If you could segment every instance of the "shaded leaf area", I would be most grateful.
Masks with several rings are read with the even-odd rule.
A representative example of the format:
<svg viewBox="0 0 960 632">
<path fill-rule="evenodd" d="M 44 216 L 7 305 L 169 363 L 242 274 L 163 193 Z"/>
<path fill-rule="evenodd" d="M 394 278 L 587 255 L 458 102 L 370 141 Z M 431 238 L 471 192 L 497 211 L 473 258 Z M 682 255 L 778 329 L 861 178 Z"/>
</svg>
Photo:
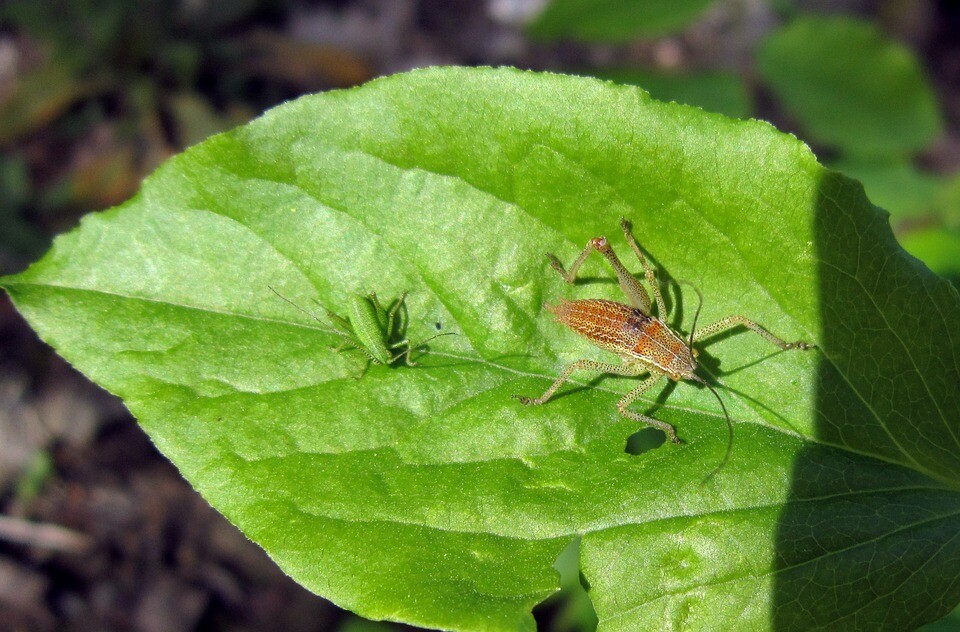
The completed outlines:
<svg viewBox="0 0 960 632">
<path fill-rule="evenodd" d="M 637 38 L 661 35 L 679 30 L 696 19 L 712 4 L 714 0 L 650 0 L 640 3 L 626 3 L 613 0 L 551 0 L 544 10 L 529 27 L 529 32 L 532 36 L 547 39 L 566 37 L 591 42 L 622 42 Z"/>
<path fill-rule="evenodd" d="M 957 293 L 920 263 L 907 257 L 892 269 L 888 251 L 894 241 L 884 216 L 856 203 L 863 189 L 836 173 L 823 179 L 817 209 L 817 244 L 820 262 L 824 352 L 831 362 L 821 365 L 817 395 L 818 436 L 826 443 L 847 446 L 851 451 L 879 452 L 933 478 L 955 479 L 958 432 L 955 334 L 938 319 L 917 323 L 932 310 L 942 313 L 956 312 Z M 936 619 L 956 607 L 958 595 L 956 584 L 960 553 L 955 525 L 960 512 L 957 494 L 910 482 L 893 483 L 889 467 L 882 477 L 894 484 L 882 494 L 858 494 L 855 501 L 845 492 L 866 472 L 853 453 L 834 457 L 824 444 L 807 444 L 794 466 L 791 496 L 804 501 L 810 493 L 825 494 L 833 487 L 837 494 L 819 503 L 789 502 L 779 522 L 774 620 L 778 629 L 910 629 Z M 941 577 L 955 585 L 942 594 L 914 581 L 919 576 Z M 835 586 L 818 601 L 806 602 L 805 595 L 822 592 L 825 584 Z"/>
<path fill-rule="evenodd" d="M 818 393 L 818 435 L 827 441 L 876 454 L 949 482 L 955 479 L 960 468 L 959 382 L 957 376 L 960 352 L 954 328 L 945 317 L 958 313 L 958 293 L 919 261 L 905 256 L 897 263 L 890 258 L 897 245 L 884 215 L 854 202 L 862 196 L 861 186 L 833 173 L 822 182 L 817 211 L 817 238 L 822 304 L 824 355 L 831 361 L 821 366 Z"/>
<path fill-rule="evenodd" d="M 581 565 L 602 629 L 654 629 L 667 621 L 692 627 L 755 628 L 846 622 L 853 602 L 860 617 L 894 627 L 935 619 L 957 602 L 960 450 L 956 441 L 959 299 L 951 287 L 902 252 L 860 187 L 821 168 L 802 144 L 762 123 L 731 120 L 687 107 L 656 102 L 635 88 L 586 79 L 506 70 L 431 69 L 380 80 L 360 89 L 301 98 L 171 160 L 123 207 L 88 217 L 37 265 L 2 282 L 39 333 L 82 371 L 124 400 L 162 450 L 201 493 L 303 585 L 364 616 L 453 629 L 533 629 L 529 609 L 558 589 L 554 560 L 581 535 Z M 682 383 L 636 405 L 675 426 L 685 442 L 628 455 L 625 445 L 638 426 L 617 414 L 615 402 L 635 381 L 585 376 L 543 407 L 522 407 L 509 396 L 540 394 L 564 365 L 581 357 L 608 358 L 543 316 L 542 305 L 563 296 L 618 298 L 618 288 L 597 256 L 587 260 L 582 284 L 567 287 L 545 263 L 545 250 L 570 261 L 589 238 L 606 233 L 617 252 L 628 253 L 616 219 L 623 214 L 667 280 L 671 324 L 686 332 L 695 308 L 672 279 L 690 280 L 706 295 L 701 324 L 735 312 L 748 315 L 784 337 L 818 343 L 816 353 L 780 353 L 748 334 L 723 336 L 701 354 L 703 371 L 717 377 L 737 428 L 734 459 L 708 486 L 698 485 L 724 455 L 727 430 L 710 392 Z M 372 291 L 389 301 L 409 290 L 407 335 L 418 340 L 442 327 L 462 334 L 435 340 L 417 368 L 374 366 L 358 381 L 361 356 L 328 351 L 336 336 L 271 293 L 270 286 L 300 305 L 339 311 L 350 295 Z"/>
<path fill-rule="evenodd" d="M 938 200 L 946 186 L 942 178 L 928 172 L 921 171 L 907 160 L 896 159 L 891 161 L 861 160 L 855 159 L 836 160 L 828 166 L 862 182 L 868 196 L 872 202 L 891 213 L 892 218 L 895 222 L 907 219 L 914 219 L 937 210 Z"/>
<path fill-rule="evenodd" d="M 907 154 L 922 148 L 941 132 L 942 122 L 934 94 L 927 77 L 915 55 L 906 47 L 886 37 L 873 24 L 850 18 L 802 17 L 768 36 L 758 51 L 758 69 L 764 81 L 773 89 L 783 108 L 797 120 L 811 140 L 840 148 L 852 155 L 878 156 Z"/>
<path fill-rule="evenodd" d="M 878 161 L 853 159 L 833 161 L 830 166 L 861 181 L 871 201 L 890 213 L 890 220 L 904 249 L 924 263 L 934 272 L 951 280 L 955 286 L 960 278 L 960 229 L 957 219 L 960 202 L 958 178 L 945 179 L 919 170 L 907 160 Z"/>
</svg>

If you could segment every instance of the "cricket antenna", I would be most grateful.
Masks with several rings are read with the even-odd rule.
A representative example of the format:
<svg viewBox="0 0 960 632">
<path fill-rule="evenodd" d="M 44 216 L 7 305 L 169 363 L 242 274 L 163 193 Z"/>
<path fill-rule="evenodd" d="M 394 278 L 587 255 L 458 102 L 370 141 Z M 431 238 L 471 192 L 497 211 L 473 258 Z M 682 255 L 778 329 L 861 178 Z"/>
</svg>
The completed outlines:
<svg viewBox="0 0 960 632">
<path fill-rule="evenodd" d="M 696 325 L 703 303 L 703 296 L 700 290 L 696 286 L 691 283 L 689 283 L 692 289 L 697 293 L 699 300 L 698 306 L 695 312 L 688 343 L 688 348 L 692 350 L 693 347 L 694 335 L 696 329 Z"/>
<path fill-rule="evenodd" d="M 728 445 L 724 456 L 720 464 L 709 473 L 701 482 L 701 486 L 705 485 L 714 476 L 727 464 L 731 456 L 733 445 L 733 433 L 734 433 L 732 421 L 722 399 L 714 388 L 707 382 L 695 374 L 688 375 L 688 377 L 706 387 L 716 398 L 720 404 L 722 410 L 728 427 Z M 703 305 L 703 296 L 698 287 L 691 282 L 681 280 L 680 283 L 690 286 L 696 293 L 699 299 L 698 306 L 695 312 L 687 346 L 693 354 L 693 345 L 697 322 Z"/>
<path fill-rule="evenodd" d="M 325 325 L 326 323 L 313 314 L 312 314 L 286 297 L 279 293 L 276 289 L 269 285 L 268 286 L 269 289 L 280 298 L 289 304 L 302 313 L 313 319 L 320 323 Z"/>
<path fill-rule="evenodd" d="M 733 444 L 733 424 L 728 412 L 722 399 L 713 387 L 703 379 L 694 374 L 689 377 L 693 380 L 703 385 L 715 396 L 719 403 L 724 414 L 728 429 L 728 442 L 726 452 L 720 464 L 711 471 L 701 482 L 702 487 L 719 472 L 729 461 L 732 452 Z"/>
<path fill-rule="evenodd" d="M 437 338 L 450 335 L 462 335 L 456 332 L 444 332 L 442 333 L 435 334 L 423 340 L 416 344 L 413 348 L 415 349 L 419 349 L 421 348 L 431 341 Z"/>
</svg>

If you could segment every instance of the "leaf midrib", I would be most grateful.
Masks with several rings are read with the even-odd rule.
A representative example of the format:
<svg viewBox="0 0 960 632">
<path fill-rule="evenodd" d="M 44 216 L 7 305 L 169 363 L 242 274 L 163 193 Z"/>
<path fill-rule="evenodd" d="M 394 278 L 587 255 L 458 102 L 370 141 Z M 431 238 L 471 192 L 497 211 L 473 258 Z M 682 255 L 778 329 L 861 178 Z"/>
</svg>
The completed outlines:
<svg viewBox="0 0 960 632">
<path fill-rule="evenodd" d="M 532 537 L 487 530 L 458 528 L 385 516 L 374 518 L 363 518 L 319 512 L 303 506 L 286 491 L 277 495 L 294 506 L 299 513 L 316 518 L 359 524 L 389 524 L 433 530 L 440 532 L 467 535 L 482 535 L 520 541 L 541 541 L 594 535 L 623 528 L 636 527 L 646 528 L 656 524 L 674 521 L 689 522 L 712 518 L 782 509 L 787 506 L 802 505 L 871 496 L 880 496 L 902 492 L 942 492 L 953 493 L 953 491 L 942 487 L 919 485 L 898 486 L 852 490 L 802 498 L 792 498 L 782 501 L 728 508 L 721 508 L 695 513 L 664 514 L 645 521 L 623 520 L 590 526 L 580 530 L 564 531 Z M 853 548 L 928 522 L 960 516 L 960 508 L 905 525 L 835 551 L 829 551 L 814 559 Z M 489 463 L 518 461 L 518 456 L 486 460 Z M 268 457 L 260 459 L 244 459 L 245 464 L 274 460 L 281 457 Z M 379 449 L 356 450 L 348 453 L 378 452 Z M 805 560 L 786 568 L 801 566 L 812 560 Z M 444 464 L 432 464 L 437 467 Z"/>
<path fill-rule="evenodd" d="M 443 178 L 451 178 L 459 181 L 480 193 L 488 196 L 523 212 L 534 220 L 540 220 L 515 201 L 506 200 L 459 174 L 438 172 L 421 166 L 407 166 L 393 162 L 382 156 L 360 147 L 345 147 L 320 143 L 325 148 L 346 153 L 357 153 L 371 158 L 401 171 L 417 171 Z M 780 310 L 784 314 L 793 321 L 799 330 L 806 332 L 811 339 L 819 341 L 817 337 L 811 335 L 783 306 L 770 292 L 766 286 L 758 280 L 756 273 L 750 263 L 728 237 L 708 220 L 701 210 L 692 205 L 688 204 L 703 221 L 721 233 L 722 237 L 730 242 L 744 269 L 748 270 L 755 283 Z M 912 469 L 936 480 L 953 485 L 953 481 L 920 465 L 909 452 L 905 451 L 899 443 L 891 437 L 899 452 L 907 458 L 908 462 L 890 460 L 886 455 L 869 455 L 880 460 Z M 539 144 L 555 152 L 579 166 L 582 170 L 615 194 L 624 205 L 636 212 L 636 208 L 621 196 L 619 190 L 577 159 L 549 145 L 545 144 L 540 139 Z M 744 407 L 755 412 L 759 419 L 758 424 L 775 430 L 788 436 L 793 435 L 787 429 L 771 424 L 765 420 L 753 406 L 745 403 L 742 398 L 736 397 Z M 854 387 L 849 378 L 839 367 L 836 363 L 822 348 L 818 348 L 822 355 L 834 368 L 837 373 L 843 376 L 845 381 L 861 400 L 866 401 L 861 393 Z M 847 450 L 847 445 L 840 446 L 823 442 L 817 437 L 809 437 L 803 436 L 804 440 Z M 890 434 L 885 424 L 873 407 L 868 405 L 867 408 L 888 435 Z M 320 204 L 329 208 L 329 205 L 298 185 L 293 185 L 298 187 L 308 196 L 314 199 Z M 379 238 L 382 242 L 389 245 L 382 235 L 363 223 L 374 236 Z M 430 286 L 420 270 L 419 266 L 414 266 L 425 285 Z M 336 209 L 360 222 L 360 220 L 344 209 Z M 925 384 L 925 381 L 914 363 L 914 371 Z M 575 244 L 561 235 L 567 242 L 576 248 Z M 438 299 L 444 302 L 436 293 L 435 289 L 431 287 Z M 831 199 L 835 206 L 840 207 L 835 200 Z M 932 399 L 932 395 L 927 388 L 928 396 Z M 934 401 L 936 408 L 940 411 L 939 405 Z M 892 331 L 887 323 L 888 330 Z M 849 451 L 862 454 L 853 450 Z M 677 198 L 683 199 L 681 195 Z M 471 345 L 475 347 L 472 340 Z"/>
<path fill-rule="evenodd" d="M 318 326 L 305 323 L 279 320 L 246 313 L 231 312 L 212 308 L 140 296 L 128 295 L 113 291 L 71 286 L 63 284 L 17 281 L 5 284 L 9 287 L 20 286 L 47 289 L 52 288 L 103 295 L 123 299 L 175 307 L 181 309 L 211 313 L 221 316 L 233 317 L 283 326 L 319 331 L 326 334 L 331 333 Z M 882 455 L 865 452 L 818 438 L 801 436 L 768 422 L 759 417 L 760 421 L 749 422 L 775 431 L 787 437 L 863 456 L 916 471 L 951 488 L 958 487 L 952 481 Z M 519 376 L 553 381 L 554 375 L 524 371 L 496 363 L 478 356 L 468 356 L 433 350 L 432 355 L 471 362 Z M 639 400 L 651 405 L 656 404 L 662 409 L 698 415 L 719 420 L 724 418 L 715 411 L 668 403 L 657 403 L 655 399 L 640 398 Z M 571 378 L 570 383 L 608 393 L 620 397 L 622 393 L 610 388 Z M 314 385 L 305 385 L 294 388 L 271 391 L 234 391 L 238 393 L 264 395 L 298 391 Z M 755 410 L 751 404 L 743 403 L 748 409 Z M 744 402 L 742 398 L 736 397 L 739 401 Z"/>
</svg>

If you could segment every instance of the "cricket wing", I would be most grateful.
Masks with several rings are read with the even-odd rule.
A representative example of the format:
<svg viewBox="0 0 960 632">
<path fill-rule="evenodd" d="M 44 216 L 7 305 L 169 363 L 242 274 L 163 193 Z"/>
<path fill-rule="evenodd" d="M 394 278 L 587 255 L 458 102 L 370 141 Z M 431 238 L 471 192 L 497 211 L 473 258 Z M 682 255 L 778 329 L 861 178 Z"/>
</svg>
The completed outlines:
<svg viewBox="0 0 960 632">
<path fill-rule="evenodd" d="M 641 336 L 645 326 L 652 319 L 640 310 L 631 306 L 617 302 L 599 299 L 586 299 L 571 301 L 563 300 L 559 305 L 547 306 L 558 321 L 599 347 L 625 357 L 634 355 L 632 352 Z"/>
</svg>

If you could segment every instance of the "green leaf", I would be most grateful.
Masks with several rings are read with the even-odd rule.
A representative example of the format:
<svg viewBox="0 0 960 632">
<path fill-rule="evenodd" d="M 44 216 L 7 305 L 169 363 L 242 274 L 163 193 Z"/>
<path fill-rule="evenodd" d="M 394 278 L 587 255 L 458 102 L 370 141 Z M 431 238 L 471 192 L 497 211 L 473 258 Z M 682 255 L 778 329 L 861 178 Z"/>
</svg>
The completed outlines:
<svg viewBox="0 0 960 632">
<path fill-rule="evenodd" d="M 544 10 L 529 27 L 530 35 L 545 39 L 553 39 L 567 37 L 585 41 L 617 43 L 637 38 L 663 35 L 680 30 L 704 13 L 714 0 L 646 0 L 642 2 L 624 2 L 617 0 L 551 0 Z"/>
<path fill-rule="evenodd" d="M 587 591 L 581 582 L 579 553 L 580 543 L 579 539 L 573 539 L 556 560 L 555 567 L 559 574 L 560 591 L 546 603 L 556 606 L 556 615 L 551 618 L 550 629 L 556 632 L 591 632 L 597 629 L 597 616 Z"/>
<path fill-rule="evenodd" d="M 603 630 L 816 628 L 906 629 L 940 617 L 960 601 L 960 335 L 960 299 L 952 287 L 902 251 L 859 185 L 819 166 L 806 146 L 763 123 L 730 119 L 651 99 L 636 88 L 588 79 L 509 70 L 444 68 L 389 77 L 353 90 L 304 97 L 175 157 L 145 182 L 142 192 L 120 208 L 89 216 L 28 271 L 1 281 L 34 328 L 72 364 L 124 400 L 154 441 L 199 491 L 304 586 L 366 617 L 460 630 L 532 630 L 529 609 L 559 588 L 554 563 L 571 541 L 581 536 L 581 569 Z M 548 267 L 544 251 L 570 263 L 590 237 L 605 234 L 636 272 L 617 221 L 624 214 L 664 275 L 693 282 L 706 296 L 700 323 L 741 312 L 786 338 L 815 341 L 818 351 L 783 353 L 749 332 L 720 337 L 701 352 L 703 376 L 715 375 L 737 428 L 731 463 L 705 486 L 699 484 L 724 455 L 728 435 L 716 401 L 704 389 L 683 382 L 634 406 L 676 426 L 685 443 L 628 454 L 624 448 L 639 426 L 617 413 L 616 402 L 637 381 L 585 374 L 542 407 L 523 407 L 510 395 L 539 395 L 566 364 L 581 357 L 612 359 L 552 321 L 541 307 L 562 297 L 622 297 L 604 260 L 593 254 L 582 269 L 588 282 L 569 287 Z M 337 337 L 269 291 L 270 286 L 299 305 L 340 311 L 350 295 L 374 291 L 386 302 L 406 291 L 411 340 L 442 329 L 462 334 L 435 340 L 417 367 L 375 365 L 358 381 L 361 356 L 329 351 Z M 687 332 L 697 299 L 669 283 L 673 325 Z"/>
<path fill-rule="evenodd" d="M 933 212 L 937 205 L 937 201 L 945 185 L 942 179 L 930 173 L 919 171 L 909 160 L 875 161 L 852 158 L 839 160 L 830 163 L 830 167 L 862 182 L 871 201 L 890 212 L 895 221 L 918 217 Z"/>
<path fill-rule="evenodd" d="M 926 75 L 915 55 L 906 47 L 887 38 L 873 24 L 849 18 L 806 17 L 795 20 L 769 36 L 758 51 L 758 68 L 763 80 L 769 84 L 785 110 L 797 119 L 811 140 L 838 147 L 852 154 L 876 156 L 908 154 L 924 147 L 941 132 L 942 122 L 933 91 Z"/>
<path fill-rule="evenodd" d="M 920 628 L 919 632 L 954 632 L 958 629 L 960 629 L 960 608 L 957 608 L 943 619 Z"/>
<path fill-rule="evenodd" d="M 929 266 L 934 272 L 947 277 L 960 277 L 960 230 L 954 230 L 944 227 L 929 227 L 908 232 L 900 238 L 906 250 Z"/>
<path fill-rule="evenodd" d="M 674 75 L 625 69 L 606 71 L 597 75 L 621 83 L 627 83 L 637 85 L 650 92 L 653 97 L 659 100 L 698 106 L 708 111 L 720 113 L 735 118 L 746 118 L 750 116 L 752 109 L 750 98 L 739 76 L 728 73 L 707 73 L 692 75 Z"/>
<path fill-rule="evenodd" d="M 960 229 L 960 172 L 953 174 L 944 184 L 937 197 L 935 207 L 939 216 L 944 224 L 955 229 Z"/>
</svg>

